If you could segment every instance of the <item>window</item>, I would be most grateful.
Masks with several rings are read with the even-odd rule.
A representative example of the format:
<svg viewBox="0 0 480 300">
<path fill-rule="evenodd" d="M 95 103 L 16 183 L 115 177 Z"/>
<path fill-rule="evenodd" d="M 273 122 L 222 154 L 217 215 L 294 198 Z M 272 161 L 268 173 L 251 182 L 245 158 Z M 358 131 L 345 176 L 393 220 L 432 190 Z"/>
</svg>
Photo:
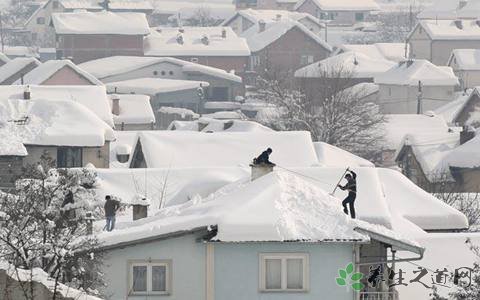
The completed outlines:
<svg viewBox="0 0 480 300">
<path fill-rule="evenodd" d="M 156 71 L 153 71 L 153 75 L 156 76 L 158 75 L 158 71 L 154 70 Z"/>
<path fill-rule="evenodd" d="M 364 21 L 364 13 L 355 13 L 355 20 L 358 22 Z"/>
<path fill-rule="evenodd" d="M 161 75 L 164 76 L 166 75 L 166 72 L 165 71 L 161 71 Z"/>
<path fill-rule="evenodd" d="M 57 148 L 57 167 L 60 168 L 66 168 L 81 167 L 83 166 L 82 157 L 82 148 L 78 147 L 61 147 Z"/>
<path fill-rule="evenodd" d="M 229 99 L 229 88 L 227 87 L 213 87 L 211 90 L 211 96 L 209 100 L 214 101 L 228 101 Z"/>
<path fill-rule="evenodd" d="M 157 295 L 170 293 L 171 279 L 171 262 L 162 260 L 152 261 L 137 261 L 129 263 L 129 295 L 148 295 L 155 294 Z"/>
<path fill-rule="evenodd" d="M 43 17 L 39 17 L 36 19 L 36 23 L 39 24 L 45 24 L 45 18 Z"/>
<path fill-rule="evenodd" d="M 190 59 L 190 61 L 194 63 L 198 63 L 198 58 L 193 57 L 193 58 Z"/>
<path fill-rule="evenodd" d="M 174 75 L 174 72 L 173 71 L 169 71 L 169 75 L 172 76 Z"/>
<path fill-rule="evenodd" d="M 314 58 L 313 55 L 303 55 L 302 54 L 300 63 L 303 67 L 304 66 L 308 64 L 310 64 L 314 62 Z"/>
<path fill-rule="evenodd" d="M 260 255 L 260 290 L 263 292 L 306 292 L 308 289 L 308 254 L 304 253 L 264 253 Z"/>
</svg>

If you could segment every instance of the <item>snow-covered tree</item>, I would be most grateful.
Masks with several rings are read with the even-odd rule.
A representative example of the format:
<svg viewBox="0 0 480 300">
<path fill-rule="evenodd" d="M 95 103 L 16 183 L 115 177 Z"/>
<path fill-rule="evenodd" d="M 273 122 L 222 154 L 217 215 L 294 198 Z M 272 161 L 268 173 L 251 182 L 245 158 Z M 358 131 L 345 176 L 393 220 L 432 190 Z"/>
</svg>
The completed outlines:
<svg viewBox="0 0 480 300">
<path fill-rule="evenodd" d="M 19 33 L 18 28 L 22 28 L 29 17 L 34 13 L 35 7 L 31 5 L 29 1 L 16 1 L 12 0 L 5 8 L 0 8 L 0 43 L 3 43 L 5 45 L 12 45 L 31 46 L 32 42 L 30 36 L 23 33 Z"/>
<path fill-rule="evenodd" d="M 101 210 L 92 189 L 96 176 L 94 172 L 88 169 L 50 169 L 51 161 L 44 157 L 41 164 L 28 167 L 17 181 L 15 189 L 9 193 L 0 193 L 0 258 L 5 260 L 19 269 L 30 270 L 34 268 L 41 268 L 55 280 L 55 289 L 58 283 L 63 283 L 90 293 L 96 293 L 96 289 L 102 284 L 101 267 L 102 256 L 92 251 L 100 244 L 95 235 L 89 233 L 90 214 L 100 214 Z M 24 291 L 27 295 L 30 291 Z"/>
<path fill-rule="evenodd" d="M 202 7 L 197 8 L 193 13 L 191 17 L 185 20 L 185 25 L 189 26 L 202 27 L 207 27 L 219 25 L 218 24 L 222 21 L 212 16 L 211 9 L 207 7 L 202 6 Z"/>
</svg>

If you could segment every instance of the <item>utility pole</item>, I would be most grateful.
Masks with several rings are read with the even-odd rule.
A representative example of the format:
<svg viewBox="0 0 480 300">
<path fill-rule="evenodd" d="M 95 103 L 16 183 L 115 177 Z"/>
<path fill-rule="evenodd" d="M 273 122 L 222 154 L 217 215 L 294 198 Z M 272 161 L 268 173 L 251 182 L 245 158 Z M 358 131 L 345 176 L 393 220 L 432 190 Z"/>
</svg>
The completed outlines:
<svg viewBox="0 0 480 300">
<path fill-rule="evenodd" d="M 420 80 L 418 83 L 417 106 L 417 114 L 422 114 L 422 109 L 423 111 L 422 104 L 423 93 L 422 88 L 422 83 Z"/>
<path fill-rule="evenodd" d="M 4 31 L 3 24 L 2 13 L 0 10 L 0 41 L 2 49 L 2 53 L 6 52 L 4 50 L 5 45 L 4 38 Z"/>
<path fill-rule="evenodd" d="M 326 22 L 324 23 L 325 27 L 325 42 L 328 42 L 328 23 Z"/>
</svg>

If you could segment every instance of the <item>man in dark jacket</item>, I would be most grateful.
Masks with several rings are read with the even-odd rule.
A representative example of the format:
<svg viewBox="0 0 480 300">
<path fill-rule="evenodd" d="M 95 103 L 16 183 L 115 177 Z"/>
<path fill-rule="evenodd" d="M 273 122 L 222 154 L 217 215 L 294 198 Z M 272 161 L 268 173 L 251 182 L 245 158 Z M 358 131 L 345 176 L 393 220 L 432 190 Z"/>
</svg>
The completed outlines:
<svg viewBox="0 0 480 300">
<path fill-rule="evenodd" d="M 344 210 L 345 214 L 349 215 L 349 211 L 347 207 L 347 203 L 349 205 L 350 213 L 351 216 L 354 220 L 356 217 L 354 204 L 356 197 L 357 190 L 356 183 L 356 173 L 353 171 L 348 171 L 351 172 L 345 175 L 345 179 L 347 179 L 347 183 L 344 186 L 338 185 L 339 188 L 343 190 L 347 190 L 348 192 L 348 196 L 344 199 L 342 203 Z"/>
<path fill-rule="evenodd" d="M 111 231 L 114 229 L 116 212 L 120 206 L 118 201 L 112 199 L 108 194 L 105 198 L 105 203 L 104 207 L 106 220 L 106 226 L 105 226 L 107 231 Z"/>
<path fill-rule="evenodd" d="M 254 159 L 254 164 L 258 165 L 261 164 L 269 164 L 273 165 L 273 163 L 269 161 L 269 157 L 272 152 L 273 152 L 271 148 L 268 148 L 268 149 L 262 152 L 258 157 Z"/>
</svg>

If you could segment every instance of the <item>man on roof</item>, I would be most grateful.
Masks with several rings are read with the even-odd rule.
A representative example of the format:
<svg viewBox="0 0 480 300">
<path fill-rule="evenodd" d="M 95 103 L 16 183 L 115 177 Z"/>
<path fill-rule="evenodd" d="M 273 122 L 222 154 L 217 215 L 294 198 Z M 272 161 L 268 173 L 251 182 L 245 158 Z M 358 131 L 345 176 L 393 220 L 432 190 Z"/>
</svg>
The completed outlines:
<svg viewBox="0 0 480 300">
<path fill-rule="evenodd" d="M 357 174 L 353 171 L 349 170 L 349 171 L 350 172 L 345 175 L 345 179 L 347 179 L 347 183 L 343 186 L 339 185 L 338 186 L 340 189 L 348 191 L 348 195 L 342 202 L 345 214 L 349 215 L 349 211 L 350 208 L 350 214 L 353 220 L 354 218 L 355 220 L 356 216 L 354 204 L 356 197 L 357 190 L 356 185 L 356 180 Z M 347 208 L 347 203 L 349 206 L 349 210 L 348 208 Z"/>
<path fill-rule="evenodd" d="M 254 158 L 253 163 L 256 165 L 266 164 L 269 165 L 275 165 L 275 164 L 269 161 L 269 157 L 273 151 L 271 150 L 273 149 L 269 148 L 268 149 L 264 151 L 256 158 Z"/>
</svg>

